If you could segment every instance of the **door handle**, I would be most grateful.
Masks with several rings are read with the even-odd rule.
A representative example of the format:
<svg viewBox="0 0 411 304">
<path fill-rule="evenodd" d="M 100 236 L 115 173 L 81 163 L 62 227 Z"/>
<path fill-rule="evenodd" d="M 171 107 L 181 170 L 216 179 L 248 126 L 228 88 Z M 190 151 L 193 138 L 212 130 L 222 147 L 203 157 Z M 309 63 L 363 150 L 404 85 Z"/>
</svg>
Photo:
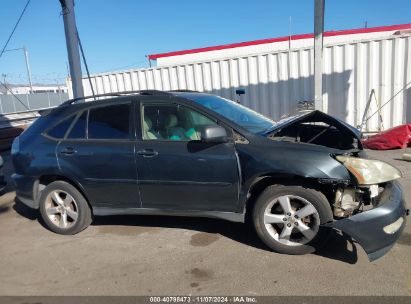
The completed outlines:
<svg viewBox="0 0 411 304">
<path fill-rule="evenodd" d="M 67 147 L 60 151 L 61 154 L 70 155 L 75 154 L 77 151 L 73 148 L 71 147 Z"/>
<path fill-rule="evenodd" d="M 158 152 L 153 150 L 154 149 L 145 149 L 137 151 L 137 154 L 140 155 L 144 157 L 154 157 L 158 155 Z"/>
</svg>

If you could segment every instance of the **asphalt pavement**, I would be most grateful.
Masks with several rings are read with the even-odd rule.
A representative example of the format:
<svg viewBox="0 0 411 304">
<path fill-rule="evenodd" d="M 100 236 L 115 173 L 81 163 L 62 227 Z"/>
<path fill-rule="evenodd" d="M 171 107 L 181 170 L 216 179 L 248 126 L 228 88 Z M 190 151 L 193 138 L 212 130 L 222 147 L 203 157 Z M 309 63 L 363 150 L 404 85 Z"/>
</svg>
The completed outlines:
<svg viewBox="0 0 411 304">
<path fill-rule="evenodd" d="M 15 202 L 15 192 L 10 184 L 7 193 L 0 198 L 0 295 L 228 295 L 406 295 L 411 296 L 411 220 L 400 240 L 387 255 L 371 263 L 360 246 L 345 236 L 335 232 L 326 247 L 319 253 L 302 256 L 289 256 L 271 252 L 257 237 L 251 225 L 201 218 L 146 216 L 117 216 L 97 218 L 88 229 L 74 236 L 57 235 L 45 229 L 37 219 L 37 213 L 21 204 Z M 411 195 L 411 163 L 400 160 L 403 150 L 381 152 L 367 151 L 373 157 L 387 161 L 400 168 L 404 175 L 401 181 L 410 209 Z M 5 173 L 8 179 L 13 170 L 8 152 L 2 154 L 5 161 Z"/>
</svg>

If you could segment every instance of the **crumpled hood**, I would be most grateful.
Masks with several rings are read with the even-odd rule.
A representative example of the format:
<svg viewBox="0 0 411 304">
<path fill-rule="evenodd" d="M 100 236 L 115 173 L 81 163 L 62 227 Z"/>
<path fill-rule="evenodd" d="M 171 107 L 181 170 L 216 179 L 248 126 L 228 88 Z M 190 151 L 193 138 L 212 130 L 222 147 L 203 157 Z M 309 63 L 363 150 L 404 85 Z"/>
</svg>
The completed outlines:
<svg viewBox="0 0 411 304">
<path fill-rule="evenodd" d="M 348 132 L 355 136 L 359 140 L 361 140 L 362 134 L 359 130 L 347 123 L 337 118 L 317 110 L 307 111 L 301 112 L 295 115 L 284 118 L 277 122 L 269 131 L 269 133 L 275 133 L 275 131 L 286 127 L 296 123 L 307 121 L 323 122 L 335 125 L 346 130 Z"/>
</svg>

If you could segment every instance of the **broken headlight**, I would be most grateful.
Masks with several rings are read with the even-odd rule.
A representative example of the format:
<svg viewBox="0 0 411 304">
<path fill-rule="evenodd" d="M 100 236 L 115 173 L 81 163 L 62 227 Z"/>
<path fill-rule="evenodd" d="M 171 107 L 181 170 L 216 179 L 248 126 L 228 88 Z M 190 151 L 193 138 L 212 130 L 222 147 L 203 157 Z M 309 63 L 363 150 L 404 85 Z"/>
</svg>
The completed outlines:
<svg viewBox="0 0 411 304">
<path fill-rule="evenodd" d="M 370 185 L 377 184 L 397 179 L 402 177 L 401 172 L 396 168 L 382 161 L 365 159 L 353 157 L 343 156 L 337 156 L 336 159 L 342 163 L 355 177 L 359 185 Z"/>
</svg>

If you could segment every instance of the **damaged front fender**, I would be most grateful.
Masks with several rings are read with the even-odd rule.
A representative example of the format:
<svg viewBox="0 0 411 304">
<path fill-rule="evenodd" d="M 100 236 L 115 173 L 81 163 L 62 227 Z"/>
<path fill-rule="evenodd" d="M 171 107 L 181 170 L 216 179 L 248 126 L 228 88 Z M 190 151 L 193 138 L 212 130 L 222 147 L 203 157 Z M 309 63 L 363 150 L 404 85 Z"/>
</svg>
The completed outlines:
<svg viewBox="0 0 411 304">
<path fill-rule="evenodd" d="M 406 223 L 406 216 L 410 211 L 406 209 L 401 188 L 398 182 L 389 182 L 382 193 L 377 206 L 370 210 L 354 215 L 350 217 L 325 224 L 324 226 L 338 229 L 349 235 L 360 244 L 367 254 L 370 261 L 373 261 L 383 256 L 390 250 L 401 235 Z"/>
</svg>

